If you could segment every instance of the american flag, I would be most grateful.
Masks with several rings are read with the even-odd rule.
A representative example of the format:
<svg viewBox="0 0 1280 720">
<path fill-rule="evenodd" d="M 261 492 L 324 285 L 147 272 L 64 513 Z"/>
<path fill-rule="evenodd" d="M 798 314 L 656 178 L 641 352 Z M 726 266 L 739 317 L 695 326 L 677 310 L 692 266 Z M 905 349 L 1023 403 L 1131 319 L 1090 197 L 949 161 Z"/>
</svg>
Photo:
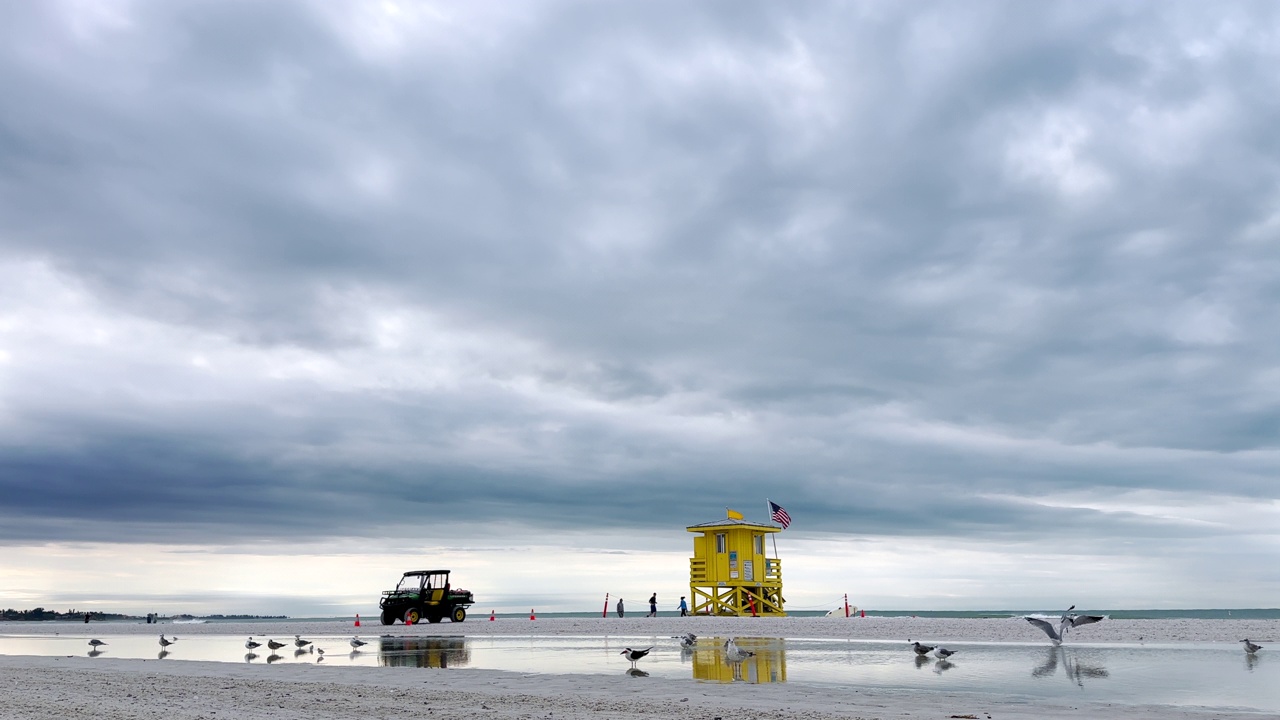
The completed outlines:
<svg viewBox="0 0 1280 720">
<path fill-rule="evenodd" d="M 789 526 L 791 519 L 786 510 L 781 506 L 770 501 L 771 515 L 772 520 L 778 523 L 785 529 Z"/>
</svg>

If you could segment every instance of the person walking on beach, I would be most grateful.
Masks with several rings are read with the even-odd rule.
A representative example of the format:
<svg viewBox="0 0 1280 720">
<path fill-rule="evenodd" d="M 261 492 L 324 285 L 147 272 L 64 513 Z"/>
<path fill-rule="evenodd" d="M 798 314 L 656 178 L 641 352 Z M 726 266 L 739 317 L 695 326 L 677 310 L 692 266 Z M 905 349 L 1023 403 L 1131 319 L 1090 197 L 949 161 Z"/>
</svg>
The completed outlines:
<svg viewBox="0 0 1280 720">
<path fill-rule="evenodd" d="M 616 613 L 619 618 L 624 618 L 624 606 L 623 599 L 619 597 L 616 607 Z"/>
<path fill-rule="evenodd" d="M 657 617 L 657 606 L 656 593 L 654 593 L 649 600 L 650 611 L 647 617 Z"/>
<path fill-rule="evenodd" d="M 685 596 L 681 596 L 679 606 L 680 616 L 683 617 L 688 615 L 688 610 Z"/>
</svg>

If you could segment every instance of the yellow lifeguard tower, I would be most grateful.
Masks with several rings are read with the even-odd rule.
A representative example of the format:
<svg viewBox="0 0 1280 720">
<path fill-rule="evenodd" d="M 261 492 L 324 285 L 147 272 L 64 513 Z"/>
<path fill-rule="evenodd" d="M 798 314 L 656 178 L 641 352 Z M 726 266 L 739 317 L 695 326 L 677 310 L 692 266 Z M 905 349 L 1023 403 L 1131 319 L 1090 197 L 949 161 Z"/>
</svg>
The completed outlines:
<svg viewBox="0 0 1280 720">
<path fill-rule="evenodd" d="M 731 511 L 726 519 L 686 527 L 688 532 L 700 533 L 694 540 L 694 556 L 690 560 L 690 587 L 691 609 L 694 614 L 749 616 L 753 614 L 764 616 L 786 616 L 783 607 L 781 564 L 779 559 L 765 557 L 765 539 L 767 534 L 779 532 L 781 528 L 744 521 L 737 512 Z"/>
</svg>

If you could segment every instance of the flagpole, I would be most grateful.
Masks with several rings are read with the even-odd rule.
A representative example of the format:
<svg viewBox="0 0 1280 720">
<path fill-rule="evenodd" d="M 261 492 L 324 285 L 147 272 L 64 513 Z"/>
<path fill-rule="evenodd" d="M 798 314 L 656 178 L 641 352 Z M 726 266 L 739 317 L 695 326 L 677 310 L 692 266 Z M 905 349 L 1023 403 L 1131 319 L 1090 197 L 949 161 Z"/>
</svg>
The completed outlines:
<svg viewBox="0 0 1280 720">
<path fill-rule="evenodd" d="M 778 559 L 778 554 L 776 546 L 776 537 L 777 533 L 771 533 L 770 535 L 774 550 L 774 560 Z M 766 498 L 767 508 L 767 516 L 772 522 L 772 504 L 769 498 Z"/>
</svg>

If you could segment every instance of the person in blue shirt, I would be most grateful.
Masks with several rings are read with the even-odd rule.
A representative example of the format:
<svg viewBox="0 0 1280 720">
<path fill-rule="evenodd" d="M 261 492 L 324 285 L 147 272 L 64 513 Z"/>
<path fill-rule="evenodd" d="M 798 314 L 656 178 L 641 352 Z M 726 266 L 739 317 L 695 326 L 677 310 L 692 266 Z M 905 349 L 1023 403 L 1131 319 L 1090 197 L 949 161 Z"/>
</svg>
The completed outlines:
<svg viewBox="0 0 1280 720">
<path fill-rule="evenodd" d="M 681 596 L 679 606 L 680 614 L 682 617 L 688 615 L 688 610 L 685 596 Z"/>
</svg>

